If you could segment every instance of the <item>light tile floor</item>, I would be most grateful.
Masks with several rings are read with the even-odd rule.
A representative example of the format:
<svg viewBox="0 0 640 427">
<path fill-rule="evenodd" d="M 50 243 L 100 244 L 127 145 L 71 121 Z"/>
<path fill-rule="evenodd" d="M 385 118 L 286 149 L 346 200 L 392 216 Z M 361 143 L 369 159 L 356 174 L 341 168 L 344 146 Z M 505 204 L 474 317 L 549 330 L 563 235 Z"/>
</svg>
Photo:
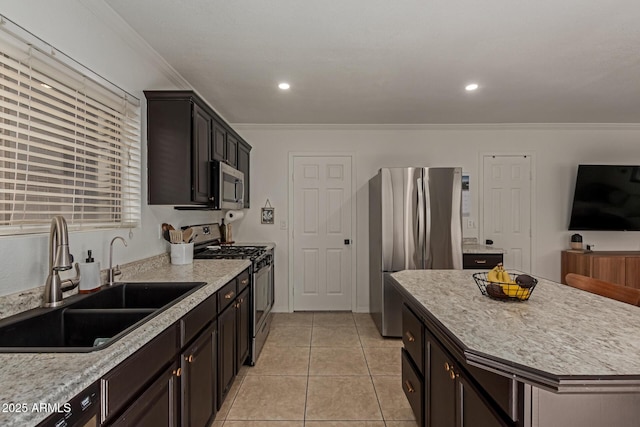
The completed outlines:
<svg viewBox="0 0 640 427">
<path fill-rule="evenodd" d="M 212 427 L 416 427 L 416 422 L 401 387 L 401 378 L 400 339 L 385 339 L 380 336 L 369 314 L 337 312 L 300 312 L 296 313 L 278 313 L 274 315 L 271 332 L 255 367 L 243 367 Z"/>
</svg>

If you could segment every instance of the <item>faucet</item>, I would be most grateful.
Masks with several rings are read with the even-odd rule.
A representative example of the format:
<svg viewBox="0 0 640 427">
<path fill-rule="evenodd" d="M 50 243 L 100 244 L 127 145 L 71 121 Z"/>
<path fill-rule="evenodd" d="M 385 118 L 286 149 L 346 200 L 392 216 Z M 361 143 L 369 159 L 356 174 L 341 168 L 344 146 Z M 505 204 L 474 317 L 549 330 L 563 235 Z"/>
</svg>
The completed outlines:
<svg viewBox="0 0 640 427">
<path fill-rule="evenodd" d="M 62 280 L 57 272 L 72 269 L 73 257 L 69 252 L 67 223 L 63 216 L 58 215 L 53 217 L 51 223 L 49 243 L 49 273 L 45 283 L 44 296 L 44 307 L 55 307 L 62 304 L 63 297 L 62 293 L 75 288 L 79 283 L 79 272 L 77 263 L 76 265 L 76 278 Z"/>
<path fill-rule="evenodd" d="M 117 236 L 112 239 L 110 243 L 109 267 L 108 272 L 108 278 L 107 285 L 110 286 L 115 283 L 115 277 L 122 274 L 118 266 L 112 268 L 113 250 L 113 245 L 116 240 L 121 240 L 126 248 L 128 246 L 123 237 Z"/>
</svg>

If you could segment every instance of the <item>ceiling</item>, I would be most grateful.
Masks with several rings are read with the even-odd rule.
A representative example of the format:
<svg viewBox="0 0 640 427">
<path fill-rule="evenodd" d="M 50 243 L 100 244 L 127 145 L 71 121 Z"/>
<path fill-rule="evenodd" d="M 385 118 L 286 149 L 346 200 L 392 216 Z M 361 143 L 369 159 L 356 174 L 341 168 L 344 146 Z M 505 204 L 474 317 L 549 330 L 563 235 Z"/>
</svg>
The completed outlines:
<svg viewBox="0 0 640 427">
<path fill-rule="evenodd" d="M 265 124 L 410 124 L 503 123 L 640 123 L 640 3 L 636 0 L 485 0 L 481 2 L 473 0 L 344 0 L 340 1 L 262 0 L 104 0 L 230 122 Z M 475 92 L 465 92 L 464 85 L 476 81 L 481 87 Z M 280 91 L 276 85 L 283 80 L 291 84 L 290 91 Z"/>
</svg>

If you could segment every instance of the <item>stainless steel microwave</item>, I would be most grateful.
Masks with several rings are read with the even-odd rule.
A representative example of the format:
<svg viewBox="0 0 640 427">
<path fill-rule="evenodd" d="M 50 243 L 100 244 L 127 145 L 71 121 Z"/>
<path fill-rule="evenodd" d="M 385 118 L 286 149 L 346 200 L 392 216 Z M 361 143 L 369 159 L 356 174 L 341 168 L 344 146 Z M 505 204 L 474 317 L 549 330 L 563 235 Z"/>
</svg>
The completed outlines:
<svg viewBox="0 0 640 427">
<path fill-rule="evenodd" d="M 211 161 L 211 192 L 213 207 L 215 209 L 242 209 L 244 206 L 244 174 L 238 170 L 222 162 L 216 161 Z"/>
</svg>

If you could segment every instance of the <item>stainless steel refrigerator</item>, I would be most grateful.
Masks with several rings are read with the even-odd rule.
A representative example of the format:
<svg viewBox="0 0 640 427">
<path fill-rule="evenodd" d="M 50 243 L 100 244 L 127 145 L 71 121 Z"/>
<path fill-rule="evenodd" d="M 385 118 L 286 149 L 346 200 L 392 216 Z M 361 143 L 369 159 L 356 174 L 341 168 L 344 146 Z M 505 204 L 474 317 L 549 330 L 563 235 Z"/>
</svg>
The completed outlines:
<svg viewBox="0 0 640 427">
<path fill-rule="evenodd" d="M 402 303 L 400 295 L 391 287 L 389 274 L 398 271 L 412 269 L 462 269 L 462 220 L 461 216 L 462 168 L 382 168 L 369 182 L 369 232 L 370 254 L 370 312 L 381 334 L 388 337 L 399 337 L 402 333 L 401 317 Z"/>
</svg>

